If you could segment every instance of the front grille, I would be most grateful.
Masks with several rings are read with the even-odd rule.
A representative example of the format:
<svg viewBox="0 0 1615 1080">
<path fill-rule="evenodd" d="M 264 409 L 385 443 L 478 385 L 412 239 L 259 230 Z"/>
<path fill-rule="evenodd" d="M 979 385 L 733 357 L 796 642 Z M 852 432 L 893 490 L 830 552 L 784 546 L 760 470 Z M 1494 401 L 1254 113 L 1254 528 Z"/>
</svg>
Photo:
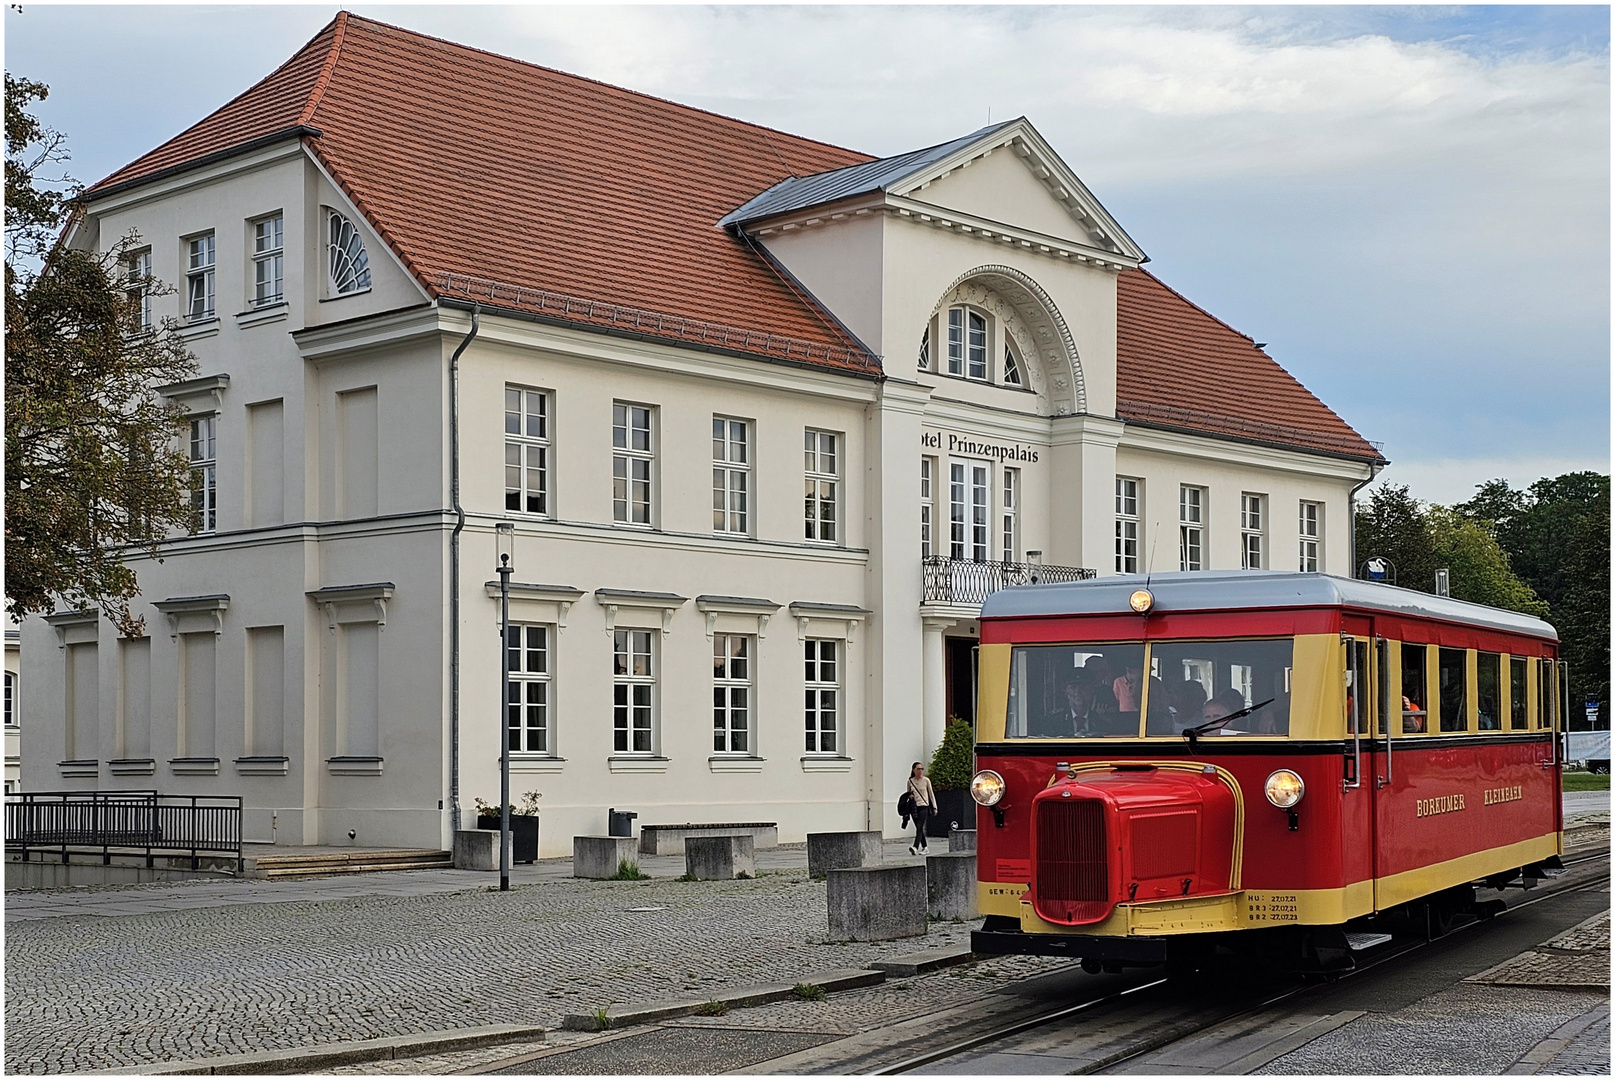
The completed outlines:
<svg viewBox="0 0 1615 1080">
<path fill-rule="evenodd" d="M 1089 799 L 1045 799 L 1038 802 L 1036 867 L 1033 887 L 1034 905 L 1039 915 L 1050 922 L 1070 924 L 1096 921 L 1105 917 L 1110 907 L 1104 803 Z"/>
</svg>

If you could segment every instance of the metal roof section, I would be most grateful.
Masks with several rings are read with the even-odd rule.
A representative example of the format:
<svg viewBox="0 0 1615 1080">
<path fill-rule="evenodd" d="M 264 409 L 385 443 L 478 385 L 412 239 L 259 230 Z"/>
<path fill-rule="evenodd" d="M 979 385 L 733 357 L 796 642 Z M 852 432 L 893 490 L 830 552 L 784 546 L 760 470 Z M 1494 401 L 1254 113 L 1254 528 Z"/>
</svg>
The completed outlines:
<svg viewBox="0 0 1615 1080">
<path fill-rule="evenodd" d="M 980 614 L 984 618 L 1108 614 L 1131 614 L 1129 596 L 1146 585 L 1156 599 L 1151 613 L 1343 606 L 1468 624 L 1555 641 L 1559 638 L 1553 626 L 1533 616 L 1378 583 L 1314 573 L 1243 570 L 1157 573 L 1153 575 L 1118 575 L 1085 581 L 1010 587 L 988 596 Z"/>
<path fill-rule="evenodd" d="M 891 188 L 913 175 L 943 161 L 955 153 L 1018 122 L 1012 120 L 979 129 L 967 135 L 936 146 L 803 177 L 791 177 L 771 187 L 720 219 L 719 226 L 725 228 L 854 196 Z"/>
</svg>

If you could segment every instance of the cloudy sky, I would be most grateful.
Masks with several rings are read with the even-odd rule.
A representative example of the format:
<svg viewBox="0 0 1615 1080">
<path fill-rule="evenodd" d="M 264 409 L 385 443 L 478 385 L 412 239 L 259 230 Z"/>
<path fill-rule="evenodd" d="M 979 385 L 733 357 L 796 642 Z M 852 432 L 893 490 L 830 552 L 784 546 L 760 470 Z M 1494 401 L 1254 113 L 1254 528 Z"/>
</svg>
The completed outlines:
<svg viewBox="0 0 1615 1080">
<path fill-rule="evenodd" d="M 1575 468 L 1610 468 L 1610 15 L 1608 7 L 511 7 L 355 5 L 355 13 L 879 155 L 946 141 L 994 120 L 1026 114 L 1150 255 L 1153 272 L 1258 342 L 1394 460 L 1385 477 L 1435 501 L 1457 501 L 1493 475 L 1520 483 Z M 5 68 L 53 87 L 41 115 L 70 136 L 75 177 L 90 183 L 189 125 L 273 69 L 338 10 L 330 6 L 28 6 L 5 14 Z"/>
</svg>

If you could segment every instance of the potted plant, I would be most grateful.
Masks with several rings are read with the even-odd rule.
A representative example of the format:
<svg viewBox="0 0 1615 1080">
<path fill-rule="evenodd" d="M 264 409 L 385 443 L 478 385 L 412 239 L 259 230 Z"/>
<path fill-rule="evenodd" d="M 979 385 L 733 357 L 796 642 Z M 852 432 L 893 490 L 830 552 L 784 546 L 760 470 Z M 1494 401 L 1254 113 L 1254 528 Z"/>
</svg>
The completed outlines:
<svg viewBox="0 0 1615 1080">
<path fill-rule="evenodd" d="M 511 804 L 512 863 L 534 863 L 538 856 L 539 818 L 538 802 L 542 793 L 532 791 L 522 794 L 520 802 Z M 497 831 L 501 829 L 501 813 L 498 805 L 484 802 L 481 798 L 475 798 L 478 829 Z"/>
<path fill-rule="evenodd" d="M 950 717 L 943 740 L 934 753 L 928 773 L 937 798 L 938 812 L 932 816 L 927 835 L 940 838 L 947 836 L 951 825 L 957 822 L 959 829 L 974 829 L 976 819 L 974 803 L 969 794 L 969 787 L 975 769 L 973 729 L 969 723 L 957 717 Z"/>
</svg>

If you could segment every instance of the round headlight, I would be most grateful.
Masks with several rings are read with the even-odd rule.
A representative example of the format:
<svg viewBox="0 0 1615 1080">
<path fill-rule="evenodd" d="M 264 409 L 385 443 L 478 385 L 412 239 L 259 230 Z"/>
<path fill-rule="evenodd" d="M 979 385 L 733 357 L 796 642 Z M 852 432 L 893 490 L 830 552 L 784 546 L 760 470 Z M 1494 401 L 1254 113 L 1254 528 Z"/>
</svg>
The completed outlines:
<svg viewBox="0 0 1615 1080">
<path fill-rule="evenodd" d="M 1281 809 L 1291 809 L 1300 802 L 1304 794 L 1304 784 L 1299 774 L 1287 769 L 1281 769 L 1272 773 L 1267 779 L 1264 786 L 1266 796 L 1272 805 Z"/>
<path fill-rule="evenodd" d="M 1153 595 L 1148 589 L 1139 589 L 1132 593 L 1129 600 L 1130 606 L 1137 613 L 1147 613 L 1153 605 Z"/>
<path fill-rule="evenodd" d="M 1001 775 L 991 770 L 982 770 L 975 775 L 970 786 L 970 791 L 974 800 L 982 806 L 991 807 L 1000 801 L 1005 791 L 1005 782 Z"/>
</svg>

